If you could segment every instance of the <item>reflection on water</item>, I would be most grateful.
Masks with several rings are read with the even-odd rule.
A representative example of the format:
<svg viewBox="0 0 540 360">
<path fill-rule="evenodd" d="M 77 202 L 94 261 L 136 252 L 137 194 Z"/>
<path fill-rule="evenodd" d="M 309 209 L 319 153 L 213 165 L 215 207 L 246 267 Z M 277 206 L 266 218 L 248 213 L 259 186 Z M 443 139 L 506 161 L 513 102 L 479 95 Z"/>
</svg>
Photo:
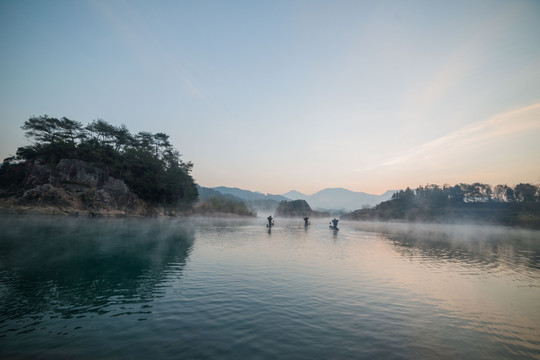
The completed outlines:
<svg viewBox="0 0 540 360">
<path fill-rule="evenodd" d="M 540 232 L 490 227 L 340 222 L 340 231 L 331 231 L 326 220 L 314 221 L 306 228 L 302 220 L 278 220 L 270 232 L 264 219 L 192 219 L 188 221 L 151 219 L 101 219 L 11 216 L 0 220 L 0 358 L 176 358 L 325 359 L 329 358 L 390 359 L 429 358 L 540 358 Z"/>
<path fill-rule="evenodd" d="M 402 252 L 404 256 L 423 258 L 433 258 L 435 262 L 453 261 L 469 265 L 484 266 L 490 268 L 504 267 L 507 271 L 523 272 L 534 274 L 534 271 L 540 269 L 540 242 L 538 238 L 538 232 L 527 230 L 514 230 L 506 228 L 492 228 L 465 226 L 447 226 L 439 228 L 434 225 L 413 226 L 404 231 L 389 231 L 384 234 L 392 241 L 396 251 Z"/>
<path fill-rule="evenodd" d="M 358 229 L 378 232 L 378 246 L 385 250 L 375 252 L 374 258 L 379 276 L 386 275 L 399 287 L 415 293 L 425 301 L 448 313 L 451 318 L 465 320 L 468 327 L 483 335 L 491 338 L 508 349 L 515 350 L 513 356 L 522 352 L 525 347 L 538 356 L 540 349 L 540 275 L 540 235 L 538 231 L 522 230 L 498 227 L 404 224 L 359 223 L 353 225 Z"/>
<path fill-rule="evenodd" d="M 192 235 L 175 225 L 164 221 L 143 221 L 132 219 L 93 219 L 24 217 L 8 219 L 2 223 L 3 228 L 0 240 L 0 278 L 1 282 L 0 337 L 7 332 L 33 331 L 42 317 L 58 317 L 65 318 L 89 316 L 93 314 L 119 316 L 125 313 L 141 313 L 141 320 L 149 311 L 149 303 L 163 292 L 159 286 L 172 268 L 179 275 L 191 249 Z M 1 324 L 11 319 L 16 319 L 31 316 L 32 327 L 15 328 Z"/>
</svg>

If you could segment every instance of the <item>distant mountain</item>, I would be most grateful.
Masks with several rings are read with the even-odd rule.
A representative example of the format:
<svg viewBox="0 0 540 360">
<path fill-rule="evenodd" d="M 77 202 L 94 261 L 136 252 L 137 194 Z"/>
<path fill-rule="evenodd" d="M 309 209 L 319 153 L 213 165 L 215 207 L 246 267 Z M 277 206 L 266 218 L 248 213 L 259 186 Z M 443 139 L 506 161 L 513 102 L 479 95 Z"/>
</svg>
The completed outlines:
<svg viewBox="0 0 540 360">
<path fill-rule="evenodd" d="M 312 209 L 329 210 L 338 210 L 353 211 L 367 206 L 371 207 L 376 205 L 391 198 L 395 191 L 390 190 L 381 195 L 375 195 L 362 192 L 356 192 L 341 188 L 328 188 L 311 195 L 306 195 L 295 190 L 290 191 L 282 195 L 276 195 L 266 194 L 235 188 L 221 186 L 210 189 L 227 196 L 232 196 L 244 200 L 254 207 L 260 208 L 265 207 L 269 209 L 275 209 L 280 201 L 301 200 L 306 200 Z"/>
<path fill-rule="evenodd" d="M 395 191 L 393 190 L 389 190 L 381 195 L 375 195 L 362 192 L 356 192 L 341 188 L 328 188 L 311 195 L 306 195 L 294 190 L 282 195 L 291 200 L 306 200 L 312 208 L 319 209 L 340 209 L 348 211 L 356 210 L 366 206 L 374 206 L 391 198 Z"/>
<path fill-rule="evenodd" d="M 264 194 L 260 192 L 254 192 L 237 188 L 233 188 L 221 186 L 219 187 L 215 187 L 211 189 L 218 191 L 223 194 L 229 194 L 248 201 L 257 200 L 267 200 L 284 201 L 288 201 L 289 199 L 283 196 L 279 195 Z"/>
<path fill-rule="evenodd" d="M 202 201 L 206 201 L 212 198 L 218 198 L 231 200 L 236 201 L 244 201 L 244 199 L 242 199 L 236 196 L 229 194 L 224 194 L 211 188 L 209 188 L 203 187 L 197 184 L 197 188 L 199 193 L 199 200 Z"/>
<path fill-rule="evenodd" d="M 290 200 L 280 195 L 264 194 L 260 192 L 256 192 L 235 188 L 221 186 L 212 188 L 199 187 L 199 198 L 203 200 L 214 197 L 221 198 L 226 198 L 232 200 L 239 200 L 245 202 L 248 207 L 252 210 L 261 213 L 273 214 L 281 201 L 288 201 Z"/>
<path fill-rule="evenodd" d="M 293 190 L 281 195 L 289 199 L 293 200 L 304 199 L 309 196 L 295 190 Z"/>
</svg>

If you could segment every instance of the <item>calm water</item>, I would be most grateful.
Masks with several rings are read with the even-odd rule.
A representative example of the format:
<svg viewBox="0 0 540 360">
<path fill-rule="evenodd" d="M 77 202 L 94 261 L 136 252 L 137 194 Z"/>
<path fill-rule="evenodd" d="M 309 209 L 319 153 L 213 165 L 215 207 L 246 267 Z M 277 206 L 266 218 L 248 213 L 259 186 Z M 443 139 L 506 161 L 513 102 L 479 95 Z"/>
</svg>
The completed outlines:
<svg viewBox="0 0 540 360">
<path fill-rule="evenodd" d="M 101 359 L 398 359 L 483 359 L 540 358 L 540 233 L 499 228 L 452 226 L 388 225 L 342 222 L 338 234 L 328 229 L 328 220 L 314 220 L 306 230 L 301 219 L 293 221 L 276 220 L 276 225 L 269 234 L 262 220 L 157 220 L 8 216 L 0 220 L 0 359 L 34 358 L 54 359 L 71 357 Z"/>
</svg>

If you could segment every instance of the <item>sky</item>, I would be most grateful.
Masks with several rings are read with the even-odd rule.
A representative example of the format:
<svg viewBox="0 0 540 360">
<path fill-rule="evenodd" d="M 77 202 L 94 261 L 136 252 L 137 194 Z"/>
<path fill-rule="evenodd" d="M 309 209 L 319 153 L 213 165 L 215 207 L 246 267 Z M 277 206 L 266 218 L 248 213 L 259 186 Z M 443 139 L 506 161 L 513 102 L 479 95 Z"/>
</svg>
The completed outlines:
<svg viewBox="0 0 540 360">
<path fill-rule="evenodd" d="M 66 117 L 86 124 L 101 118 L 114 125 L 125 124 L 133 134 L 140 131 L 165 132 L 186 161 L 194 162 L 192 175 L 197 183 L 206 187 L 227 186 L 280 195 L 294 189 L 308 195 L 326 188 L 340 187 L 375 194 L 427 184 L 485 183 L 514 185 L 523 182 L 540 184 L 540 0 L 444 1 L 158 1 L 102 0 L 56 1 L 0 0 L 0 160 L 14 154 L 18 147 L 30 144 L 20 127 L 31 116 Z"/>
</svg>

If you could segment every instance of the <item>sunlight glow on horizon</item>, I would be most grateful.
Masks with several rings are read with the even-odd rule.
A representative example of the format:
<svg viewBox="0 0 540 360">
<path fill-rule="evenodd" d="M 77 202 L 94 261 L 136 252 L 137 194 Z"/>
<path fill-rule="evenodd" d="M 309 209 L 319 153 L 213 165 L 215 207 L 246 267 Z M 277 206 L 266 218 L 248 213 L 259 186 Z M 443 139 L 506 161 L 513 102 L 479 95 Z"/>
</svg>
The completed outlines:
<svg viewBox="0 0 540 360">
<path fill-rule="evenodd" d="M 383 167 L 405 164 L 422 160 L 428 154 L 433 157 L 438 153 L 446 153 L 447 151 L 456 150 L 466 151 L 471 149 L 462 149 L 467 146 L 477 146 L 487 142 L 528 131 L 540 131 L 540 102 L 526 107 L 495 116 L 486 120 L 477 122 L 466 126 L 444 136 L 404 152 L 404 155 L 398 155 L 371 167 L 356 170 L 359 171 L 368 171 Z M 538 149 L 540 152 L 540 145 Z"/>
<path fill-rule="evenodd" d="M 125 124 L 131 131 L 165 132 L 186 161 L 194 162 L 193 177 L 202 186 L 229 186 L 279 195 L 294 189 L 308 195 L 326 188 L 344 188 L 376 194 L 432 183 L 482 182 L 492 184 L 540 183 L 540 41 L 540 3 L 523 0 L 461 3 L 387 2 L 382 3 L 309 1 L 260 3 L 243 2 L 237 3 L 112 2 L 99 0 L 72 2 L 55 0 L 45 3 L 0 2 L 0 70 L 3 81 L 0 91 L 0 160 L 15 153 L 17 147 L 28 145 L 20 126 L 32 115 L 64 116 L 86 124 L 99 117 L 115 125 Z"/>
</svg>

